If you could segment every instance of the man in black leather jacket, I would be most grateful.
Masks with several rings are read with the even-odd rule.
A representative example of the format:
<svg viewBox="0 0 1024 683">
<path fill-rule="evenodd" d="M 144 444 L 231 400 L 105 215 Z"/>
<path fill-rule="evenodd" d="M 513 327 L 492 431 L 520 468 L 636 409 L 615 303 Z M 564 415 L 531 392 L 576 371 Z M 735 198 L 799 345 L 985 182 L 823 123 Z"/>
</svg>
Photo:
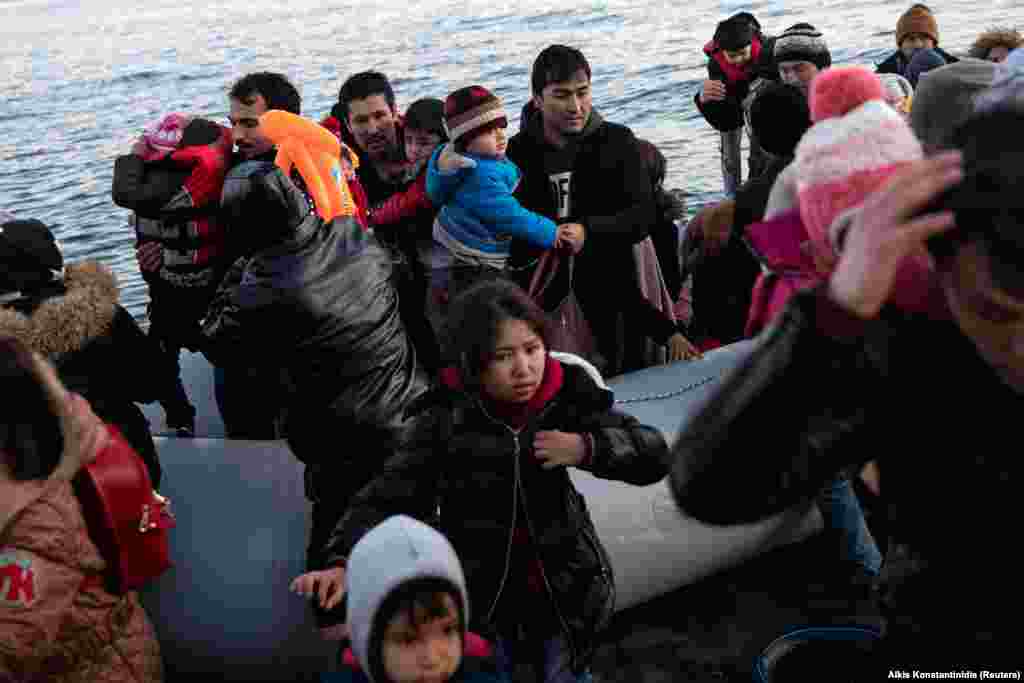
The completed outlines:
<svg viewBox="0 0 1024 683">
<path fill-rule="evenodd" d="M 777 324 L 765 331 L 751 355 L 682 429 L 673 454 L 670 485 L 682 510 L 714 525 L 759 520 L 811 496 L 840 469 L 876 459 L 893 538 L 907 544 L 923 558 L 926 568 L 894 589 L 887 603 L 887 632 L 876 660 L 885 671 L 1003 670 L 1019 648 L 1016 629 L 1008 627 L 1020 604 L 1019 570 L 1003 552 L 1001 528 L 1016 528 L 1021 481 L 1017 416 L 1024 407 L 1024 258 L 1021 197 L 1024 190 L 1024 142 L 1018 133 L 1024 120 L 1021 109 L 978 114 L 959 133 L 961 153 L 956 151 L 918 162 L 865 202 L 842 241 L 837 267 L 826 285 L 795 297 Z M 927 243 L 950 313 L 945 319 L 914 317 L 885 306 L 902 261 Z"/>
<path fill-rule="evenodd" d="M 350 499 L 375 473 L 405 437 L 405 409 L 427 386 L 399 316 L 398 298 L 391 282 L 392 262 L 386 252 L 369 238 L 353 217 L 339 217 L 325 224 L 313 209 L 313 202 L 274 164 L 252 160 L 232 169 L 225 182 L 223 205 L 234 224 L 248 227 L 237 234 L 242 257 L 232 266 L 211 305 L 203 325 L 202 351 L 215 364 L 283 368 L 292 386 L 285 398 L 284 436 L 295 455 L 306 464 L 306 492 L 313 505 L 313 526 L 307 559 L 310 569 L 321 569 L 320 551 Z M 323 626 L 343 620 L 344 611 L 340 610 L 320 621 Z"/>
</svg>

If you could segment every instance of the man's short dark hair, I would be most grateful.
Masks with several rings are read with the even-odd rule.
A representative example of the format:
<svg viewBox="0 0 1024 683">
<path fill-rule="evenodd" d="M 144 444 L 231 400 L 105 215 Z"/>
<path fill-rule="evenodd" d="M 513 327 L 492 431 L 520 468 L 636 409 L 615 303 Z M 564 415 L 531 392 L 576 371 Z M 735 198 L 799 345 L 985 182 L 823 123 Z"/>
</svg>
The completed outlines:
<svg viewBox="0 0 1024 683">
<path fill-rule="evenodd" d="M 395 109 L 395 95 L 389 80 L 384 74 L 374 71 L 364 71 L 351 76 L 344 82 L 339 91 L 338 102 L 332 112 L 334 116 L 344 122 L 348 123 L 349 105 L 353 100 L 365 99 L 375 95 L 383 95 L 389 107 L 393 110 Z"/>
<path fill-rule="evenodd" d="M 583 54 L 578 49 L 562 45 L 551 45 L 543 50 L 536 59 L 533 65 L 531 80 L 532 93 L 540 97 L 545 87 L 551 84 L 570 80 L 581 69 L 590 80 L 591 76 L 591 68 Z"/>
<path fill-rule="evenodd" d="M 283 74 L 271 72 L 257 72 L 246 75 L 233 84 L 228 97 L 250 105 L 252 99 L 259 94 L 263 97 L 269 109 L 283 110 L 297 115 L 301 115 L 301 98 L 296 88 Z"/>
</svg>

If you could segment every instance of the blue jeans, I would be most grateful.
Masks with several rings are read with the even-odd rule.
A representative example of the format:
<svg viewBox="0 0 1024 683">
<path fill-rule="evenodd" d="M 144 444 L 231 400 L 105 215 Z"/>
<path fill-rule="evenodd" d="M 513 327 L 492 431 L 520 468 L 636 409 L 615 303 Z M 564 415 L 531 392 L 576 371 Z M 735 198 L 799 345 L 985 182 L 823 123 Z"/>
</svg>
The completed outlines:
<svg viewBox="0 0 1024 683">
<path fill-rule="evenodd" d="M 536 680 L 546 683 L 593 683 L 593 677 L 589 670 L 577 675 L 570 669 L 571 654 L 563 635 L 558 635 L 542 641 L 532 642 L 526 639 L 518 640 L 501 636 L 496 639 L 495 655 L 499 669 L 511 680 L 515 680 L 516 663 L 526 661 L 537 673 Z"/>
<path fill-rule="evenodd" d="M 879 575 L 883 559 L 875 541 L 867 527 L 862 509 L 853 489 L 851 481 L 844 475 L 839 475 L 824 487 L 817 497 L 817 502 L 823 517 L 825 528 L 839 532 L 842 543 L 843 558 L 863 568 L 868 574 L 875 576 Z"/>
</svg>

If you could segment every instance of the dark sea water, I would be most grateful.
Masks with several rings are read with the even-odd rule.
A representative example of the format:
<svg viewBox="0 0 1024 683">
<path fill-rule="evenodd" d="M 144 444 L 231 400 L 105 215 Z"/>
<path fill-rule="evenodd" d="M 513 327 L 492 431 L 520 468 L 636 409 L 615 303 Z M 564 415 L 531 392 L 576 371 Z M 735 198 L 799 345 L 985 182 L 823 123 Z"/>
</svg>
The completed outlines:
<svg viewBox="0 0 1024 683">
<path fill-rule="evenodd" d="M 0 208 L 54 225 L 68 261 L 97 257 L 115 269 L 120 279 L 123 303 L 138 317 L 144 314 L 147 293 L 136 269 L 127 212 L 113 205 L 110 196 L 113 162 L 148 122 L 171 110 L 187 111 L 226 121 L 228 87 L 248 70 L 284 71 L 300 89 L 305 115 L 318 118 L 329 112 L 342 81 L 353 72 L 374 68 L 392 78 L 400 109 L 421 96 L 441 97 L 458 87 L 480 82 L 504 98 L 516 131 L 519 110 L 529 95 L 529 70 L 536 53 L 551 43 L 565 43 L 581 48 L 593 66 L 594 104 L 608 119 L 631 126 L 637 134 L 658 144 L 669 160 L 668 186 L 688 190 L 691 210 L 720 197 L 721 183 L 716 137 L 691 102 L 707 71 L 701 50 L 719 20 L 739 10 L 753 11 L 769 35 L 799 21 L 809 21 L 825 33 L 835 63 L 876 64 L 894 49 L 895 20 L 912 2 L 871 0 L 725 2 L 644 0 L 579 1 L 419 0 L 398 1 L 304 0 L 211 3 L 182 0 L 91 0 L 0 0 Z M 941 47 L 961 55 L 979 32 L 990 26 L 1019 23 L 1022 14 L 1018 0 L 930 0 L 941 30 Z"/>
</svg>

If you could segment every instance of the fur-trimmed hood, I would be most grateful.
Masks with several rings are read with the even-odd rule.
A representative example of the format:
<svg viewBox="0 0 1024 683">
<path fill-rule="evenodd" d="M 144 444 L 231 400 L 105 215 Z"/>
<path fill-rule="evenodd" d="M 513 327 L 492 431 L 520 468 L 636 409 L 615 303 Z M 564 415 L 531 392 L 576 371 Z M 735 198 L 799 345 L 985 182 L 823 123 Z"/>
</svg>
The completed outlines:
<svg viewBox="0 0 1024 683">
<path fill-rule="evenodd" d="M 968 51 L 968 56 L 977 59 L 987 59 L 990 51 L 996 47 L 1004 47 L 1011 51 L 1024 46 L 1024 35 L 1015 29 L 1004 27 L 998 27 L 984 31 L 979 36 Z"/>
<path fill-rule="evenodd" d="M 66 266 L 63 283 L 66 291 L 62 294 L 44 299 L 27 314 L 14 309 L 15 304 L 32 299 L 29 295 L 0 307 L 0 334 L 15 337 L 33 350 L 54 360 L 80 350 L 93 340 L 106 334 L 111 330 L 117 311 L 119 292 L 116 276 L 109 268 L 96 261 L 86 261 Z"/>
</svg>

